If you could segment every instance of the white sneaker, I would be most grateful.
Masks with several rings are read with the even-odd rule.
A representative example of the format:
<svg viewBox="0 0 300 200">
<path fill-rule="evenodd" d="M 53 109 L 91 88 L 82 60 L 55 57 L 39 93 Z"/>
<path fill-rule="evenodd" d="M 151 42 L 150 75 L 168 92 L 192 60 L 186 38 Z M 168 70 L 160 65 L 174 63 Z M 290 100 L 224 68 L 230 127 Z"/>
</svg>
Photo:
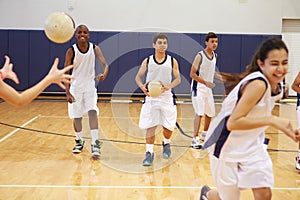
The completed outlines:
<svg viewBox="0 0 300 200">
<path fill-rule="evenodd" d="M 202 146 L 200 140 L 201 139 L 197 136 L 198 137 L 194 137 L 192 140 L 191 146 L 196 149 L 200 149 Z"/>
<path fill-rule="evenodd" d="M 300 156 L 297 156 L 296 159 L 296 169 L 299 170 L 300 170 Z"/>
</svg>

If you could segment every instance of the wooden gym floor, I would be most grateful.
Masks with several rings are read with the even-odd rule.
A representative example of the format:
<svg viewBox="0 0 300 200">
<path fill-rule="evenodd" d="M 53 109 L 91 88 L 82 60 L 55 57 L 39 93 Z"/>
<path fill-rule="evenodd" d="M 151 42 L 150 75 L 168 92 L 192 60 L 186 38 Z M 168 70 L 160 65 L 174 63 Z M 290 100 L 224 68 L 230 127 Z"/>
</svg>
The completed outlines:
<svg viewBox="0 0 300 200">
<path fill-rule="evenodd" d="M 74 138 L 72 123 L 67 114 L 67 103 L 63 101 L 44 101 L 35 101 L 26 107 L 17 109 L 4 102 L 0 104 L 0 200 L 20 199 L 24 200 L 57 199 L 84 200 L 103 199 L 174 200 L 194 200 L 198 199 L 201 186 L 205 184 L 213 186 L 208 157 L 205 151 L 189 148 L 193 127 L 193 111 L 191 103 L 182 103 L 178 105 L 178 122 L 183 130 L 183 134 L 176 128 L 172 137 L 172 159 L 163 159 L 161 153 L 161 143 L 162 139 L 161 128 L 157 130 L 154 165 L 150 167 L 142 167 L 145 151 L 145 132 L 138 129 L 138 120 L 141 103 L 132 103 L 124 101 L 100 102 L 98 104 L 100 111 L 99 117 L 100 137 L 103 142 L 102 149 L 102 155 L 100 160 L 92 160 L 90 152 L 90 138 L 87 117 L 83 121 L 84 135 L 86 139 L 85 147 L 82 153 L 75 155 L 71 153 L 74 145 Z M 276 130 L 269 128 L 266 135 L 270 139 L 269 152 L 273 162 L 275 181 L 275 185 L 273 189 L 273 200 L 292 199 L 300 199 L 300 174 L 295 169 L 295 158 L 298 145 Z M 274 109 L 274 114 L 291 119 L 295 128 L 297 124 L 297 117 L 294 102 L 279 103 Z M 242 200 L 253 199 L 251 191 L 246 189 L 242 194 Z M 218 110 L 220 105 L 216 104 Z"/>
</svg>

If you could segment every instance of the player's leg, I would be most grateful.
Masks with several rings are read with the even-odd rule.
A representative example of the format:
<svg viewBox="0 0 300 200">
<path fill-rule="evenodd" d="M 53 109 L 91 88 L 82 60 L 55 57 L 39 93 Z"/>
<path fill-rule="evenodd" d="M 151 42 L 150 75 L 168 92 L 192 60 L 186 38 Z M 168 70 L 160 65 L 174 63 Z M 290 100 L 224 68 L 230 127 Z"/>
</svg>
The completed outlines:
<svg viewBox="0 0 300 200">
<path fill-rule="evenodd" d="M 73 121 L 73 125 L 75 132 L 75 145 L 72 151 L 74 153 L 80 153 L 82 150 L 84 146 L 84 142 L 82 130 L 82 119 L 81 117 L 79 118 L 74 118 Z"/>
<path fill-rule="evenodd" d="M 194 121 L 194 134 L 191 145 L 194 148 L 201 148 L 200 140 L 199 136 L 198 136 L 201 124 L 201 120 L 203 115 L 204 115 L 204 101 L 203 97 L 199 95 L 195 96 L 192 96 L 192 103 L 194 110 L 195 114 Z"/>
<path fill-rule="evenodd" d="M 300 170 L 300 143 L 299 141 L 298 152 L 298 153 L 296 157 L 296 165 L 295 166 L 297 170 Z M 297 109 L 298 124 L 298 128 L 300 129 L 300 106 L 298 106 Z"/>
<path fill-rule="evenodd" d="M 143 161 L 143 166 L 151 166 L 153 162 L 154 158 L 154 150 L 155 134 L 156 126 L 153 127 L 149 128 L 148 128 L 146 132 L 146 152 L 145 157 Z"/>
<path fill-rule="evenodd" d="M 271 200 L 272 194 L 271 189 L 267 187 L 263 187 L 265 188 L 253 188 L 252 190 L 254 197 L 255 200 Z"/>
<path fill-rule="evenodd" d="M 174 129 L 176 125 L 177 115 L 177 109 L 173 102 L 171 103 L 172 102 L 168 103 L 163 103 L 161 106 L 161 120 L 163 128 L 163 137 L 164 135 L 163 144 L 163 158 L 170 158 L 171 154 L 171 148 L 170 144 L 171 140 L 170 140 Z"/>
</svg>

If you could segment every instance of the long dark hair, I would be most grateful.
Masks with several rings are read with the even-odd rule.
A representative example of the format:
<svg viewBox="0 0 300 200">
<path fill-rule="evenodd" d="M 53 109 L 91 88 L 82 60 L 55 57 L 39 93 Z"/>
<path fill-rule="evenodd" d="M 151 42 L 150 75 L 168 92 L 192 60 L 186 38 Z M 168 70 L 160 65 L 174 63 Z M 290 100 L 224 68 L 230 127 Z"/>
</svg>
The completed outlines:
<svg viewBox="0 0 300 200">
<path fill-rule="evenodd" d="M 228 94 L 243 78 L 251 73 L 258 71 L 262 71 L 261 70 L 257 63 L 257 60 L 264 62 L 267 57 L 269 52 L 276 49 L 278 50 L 283 49 L 288 53 L 288 49 L 286 45 L 282 40 L 281 38 L 269 38 L 264 41 L 259 47 L 254 55 L 250 64 L 246 66 L 246 71 L 240 74 L 222 73 L 221 72 L 222 80 L 225 85 L 225 94 Z"/>
</svg>

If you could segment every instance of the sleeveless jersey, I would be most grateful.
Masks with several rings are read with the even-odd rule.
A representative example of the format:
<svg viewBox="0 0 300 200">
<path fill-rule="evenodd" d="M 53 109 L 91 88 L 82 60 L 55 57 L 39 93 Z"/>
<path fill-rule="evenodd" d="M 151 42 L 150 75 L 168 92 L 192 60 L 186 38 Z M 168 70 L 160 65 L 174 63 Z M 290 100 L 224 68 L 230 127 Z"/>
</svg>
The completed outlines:
<svg viewBox="0 0 300 200">
<path fill-rule="evenodd" d="M 263 148 L 262 141 L 264 137 L 264 131 L 269 127 L 267 126 L 246 130 L 237 130 L 231 131 L 227 133 L 222 133 L 218 141 L 214 146 L 214 155 L 219 158 L 231 162 L 240 162 L 248 160 L 250 158 L 253 160 L 259 160 L 265 157 L 267 153 Z M 261 72 L 253 72 L 240 81 L 240 82 L 229 94 L 224 100 L 222 106 L 221 110 L 217 117 L 218 120 L 225 117 L 231 115 L 240 97 L 240 90 L 243 85 L 248 82 L 252 80 L 258 79 L 262 80 L 266 83 L 267 87 L 265 92 L 263 96 L 260 100 L 252 109 L 248 114 L 247 117 L 253 118 L 260 117 L 270 117 L 272 114 L 272 110 L 278 97 L 272 97 L 269 82 Z M 208 131 L 208 138 L 212 133 L 212 131 Z M 220 138 L 223 138 L 221 142 Z"/>
<path fill-rule="evenodd" d="M 172 73 L 173 63 L 173 59 L 170 55 L 166 55 L 165 60 L 160 63 L 157 62 L 153 54 L 148 58 L 148 66 L 147 70 L 146 81 L 147 83 L 151 81 L 160 81 L 165 85 L 169 85 L 172 81 Z M 171 90 L 167 91 L 166 91 L 160 96 L 163 96 L 171 94 Z"/>
<path fill-rule="evenodd" d="M 95 60 L 94 45 L 90 42 L 89 45 L 87 52 L 81 52 L 78 48 L 76 43 L 72 47 L 74 51 L 74 55 L 73 62 L 74 67 L 72 73 L 76 78 L 72 81 L 70 89 L 70 91 L 79 92 L 95 91 L 95 79 L 94 81 L 95 76 Z"/>
<path fill-rule="evenodd" d="M 202 51 L 201 51 L 197 54 L 200 54 L 202 58 L 198 68 L 197 75 L 206 81 L 211 82 L 213 82 L 214 78 L 216 62 L 216 55 L 213 51 L 212 54 L 212 58 L 209 57 L 204 50 Z M 191 89 L 195 96 L 197 93 L 197 88 L 206 88 L 210 90 L 212 89 L 208 88 L 203 84 L 196 82 L 198 81 L 192 80 L 191 87 Z"/>
</svg>

